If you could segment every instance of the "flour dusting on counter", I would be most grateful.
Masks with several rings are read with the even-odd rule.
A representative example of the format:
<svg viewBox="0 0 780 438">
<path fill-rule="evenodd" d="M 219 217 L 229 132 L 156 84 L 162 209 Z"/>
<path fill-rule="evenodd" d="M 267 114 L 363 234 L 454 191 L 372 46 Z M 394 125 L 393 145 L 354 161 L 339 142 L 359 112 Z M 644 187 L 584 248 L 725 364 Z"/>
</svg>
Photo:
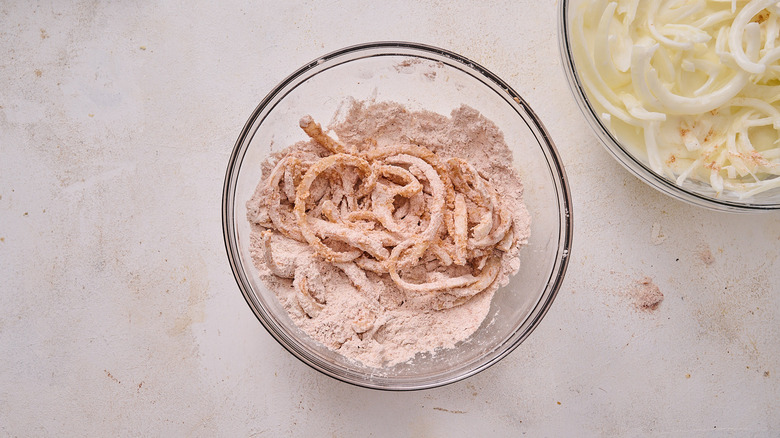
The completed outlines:
<svg viewBox="0 0 780 438">
<path fill-rule="evenodd" d="M 650 277 L 644 277 L 643 279 L 637 280 L 629 291 L 629 296 L 633 299 L 635 307 L 641 311 L 652 312 L 657 310 L 664 298 L 664 295 Z"/>
</svg>

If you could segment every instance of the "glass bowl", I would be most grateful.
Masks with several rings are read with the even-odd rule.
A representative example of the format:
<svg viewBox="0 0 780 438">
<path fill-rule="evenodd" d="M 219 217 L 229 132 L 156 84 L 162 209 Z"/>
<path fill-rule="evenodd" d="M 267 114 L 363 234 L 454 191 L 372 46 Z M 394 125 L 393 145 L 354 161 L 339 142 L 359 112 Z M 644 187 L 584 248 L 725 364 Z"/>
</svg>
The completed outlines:
<svg viewBox="0 0 780 438">
<path fill-rule="evenodd" d="M 559 42 L 562 61 L 569 85 L 581 111 L 607 150 L 616 160 L 637 177 L 652 187 L 673 198 L 695 205 L 713 210 L 737 212 L 750 212 L 774 210 L 780 209 L 780 190 L 776 189 L 757 194 L 752 197 L 742 199 L 737 195 L 726 190 L 719 194 L 709 185 L 688 179 L 680 186 L 673 180 L 652 170 L 649 165 L 647 158 L 632 152 L 628 144 L 620 141 L 614 132 L 609 129 L 598 115 L 603 111 L 593 97 L 584 86 L 579 73 L 572 44 L 574 40 L 570 25 L 574 11 L 581 0 L 561 0 L 559 8 Z"/>
<path fill-rule="evenodd" d="M 478 373 L 503 358 L 532 333 L 548 310 L 561 285 L 567 265 L 572 235 L 571 200 L 566 176 L 557 152 L 546 130 L 526 102 L 503 81 L 479 65 L 452 52 L 419 44 L 400 42 L 378 42 L 344 48 L 308 63 L 286 78 L 266 96 L 252 113 L 239 136 L 229 160 L 224 185 L 222 211 L 224 237 L 228 258 L 238 285 L 251 309 L 272 336 L 292 354 L 318 371 L 342 381 L 370 388 L 393 390 L 424 389 L 448 384 Z M 483 325 L 470 338 L 454 347 L 431 354 L 419 354 L 409 362 L 386 368 L 370 368 L 349 360 L 314 341 L 296 327 L 273 293 L 261 283 L 249 252 L 250 228 L 245 204 L 261 179 L 261 163 L 271 152 L 307 138 L 297 124 L 302 115 L 310 114 L 315 120 L 331 121 L 342 104 L 351 98 L 360 100 L 395 101 L 412 110 L 426 109 L 446 115 L 462 104 L 469 105 L 494 122 L 502 130 L 524 184 L 524 199 L 532 220 L 530 240 L 521 251 L 521 268 L 506 286 L 497 291 Z"/>
</svg>

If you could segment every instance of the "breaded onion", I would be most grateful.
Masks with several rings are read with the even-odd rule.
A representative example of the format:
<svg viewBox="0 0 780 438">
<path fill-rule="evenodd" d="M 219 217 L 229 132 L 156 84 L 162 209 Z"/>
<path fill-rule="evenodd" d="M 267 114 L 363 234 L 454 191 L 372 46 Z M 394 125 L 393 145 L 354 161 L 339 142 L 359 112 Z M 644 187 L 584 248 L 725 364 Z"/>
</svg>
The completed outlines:
<svg viewBox="0 0 780 438">
<path fill-rule="evenodd" d="M 324 286 L 311 257 L 315 256 L 338 267 L 359 291 L 371 290 L 366 272 L 387 276 L 402 290 L 421 293 L 442 293 L 442 302 L 448 306 L 457 305 L 490 286 L 500 272 L 500 251 L 507 252 L 515 242 L 512 213 L 502 202 L 494 188 L 470 163 L 458 158 L 442 161 L 428 148 L 413 143 L 370 148 L 360 153 L 326 135 L 308 115 L 300 123 L 306 134 L 329 152 L 317 159 L 305 161 L 291 154 L 281 159 L 269 174 L 265 188 L 268 196 L 260 207 L 268 218 L 259 225 L 269 228 L 262 234 L 264 255 L 271 271 L 279 277 L 292 278 L 298 303 L 309 317 L 315 318 L 324 305 Z M 271 237 L 290 238 L 301 242 L 306 256 L 278 254 L 272 248 Z M 414 282 L 404 278 L 420 277 L 413 270 L 422 266 L 429 270 L 422 282 Z M 358 324 L 356 332 L 369 330 L 373 316 Z M 447 266 L 464 275 L 450 276 L 442 273 Z M 286 237 L 277 236 L 274 229 Z"/>
</svg>

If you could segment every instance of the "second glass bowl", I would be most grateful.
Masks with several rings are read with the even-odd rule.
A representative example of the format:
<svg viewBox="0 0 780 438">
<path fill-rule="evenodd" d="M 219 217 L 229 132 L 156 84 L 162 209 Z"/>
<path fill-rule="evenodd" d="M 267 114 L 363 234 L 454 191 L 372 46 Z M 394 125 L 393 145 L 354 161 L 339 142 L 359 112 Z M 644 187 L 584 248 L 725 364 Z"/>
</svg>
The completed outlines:
<svg viewBox="0 0 780 438">
<path fill-rule="evenodd" d="M 559 10 L 559 40 L 562 62 L 572 92 L 584 116 L 607 150 L 619 163 L 644 182 L 670 197 L 713 210 L 737 212 L 754 212 L 780 209 L 780 190 L 776 189 L 754 195 L 753 197 L 741 199 L 737 196 L 726 192 L 717 195 L 711 186 L 697 181 L 686 180 L 682 185 L 677 185 L 675 181 L 653 171 L 646 159 L 632 152 L 604 123 L 598 114 L 602 111 L 596 109 L 597 104 L 584 85 L 579 73 L 577 60 L 573 49 L 574 37 L 571 26 L 576 8 L 581 0 L 561 0 Z"/>
</svg>

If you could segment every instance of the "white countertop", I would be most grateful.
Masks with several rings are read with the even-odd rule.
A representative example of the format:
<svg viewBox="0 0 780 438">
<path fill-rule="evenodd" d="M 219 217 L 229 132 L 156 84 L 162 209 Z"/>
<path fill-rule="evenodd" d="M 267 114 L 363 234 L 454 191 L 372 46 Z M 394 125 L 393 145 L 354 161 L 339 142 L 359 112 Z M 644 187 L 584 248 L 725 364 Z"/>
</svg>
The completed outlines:
<svg viewBox="0 0 780 438">
<path fill-rule="evenodd" d="M 147 2 L 3 3 L 0 7 L 0 291 L 0 436 L 447 436 L 644 436 L 778 436 L 780 429 L 780 214 L 738 215 L 711 212 L 664 197 L 628 173 L 606 153 L 582 117 L 567 86 L 558 55 L 556 4 L 552 1 L 443 2 L 430 0 L 370 5 L 364 1 L 326 2 Z M 557 145 L 569 177 L 574 202 L 575 236 L 567 278 L 548 315 L 528 340 L 500 363 L 476 376 L 444 388 L 410 393 L 389 393 L 356 388 L 319 374 L 294 358 L 273 340 L 250 311 L 232 277 L 223 246 L 220 213 L 221 190 L 229 153 L 248 115 L 269 90 L 300 65 L 343 46 L 375 40 L 408 40 L 447 48 L 484 65 L 514 87 L 535 109 Z M 666 297 L 657 312 L 639 312 L 626 292 L 643 277 L 650 277 Z"/>
</svg>

